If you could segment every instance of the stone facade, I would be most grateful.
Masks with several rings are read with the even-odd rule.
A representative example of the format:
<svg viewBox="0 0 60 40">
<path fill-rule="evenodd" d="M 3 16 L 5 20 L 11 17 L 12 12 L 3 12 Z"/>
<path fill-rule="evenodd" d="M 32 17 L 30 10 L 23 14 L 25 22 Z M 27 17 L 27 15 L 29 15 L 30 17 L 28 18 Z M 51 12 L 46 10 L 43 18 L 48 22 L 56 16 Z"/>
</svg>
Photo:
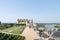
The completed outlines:
<svg viewBox="0 0 60 40">
<path fill-rule="evenodd" d="M 23 19 L 18 19 L 17 22 L 17 24 L 26 24 L 26 26 L 33 27 L 33 20 Z"/>
</svg>

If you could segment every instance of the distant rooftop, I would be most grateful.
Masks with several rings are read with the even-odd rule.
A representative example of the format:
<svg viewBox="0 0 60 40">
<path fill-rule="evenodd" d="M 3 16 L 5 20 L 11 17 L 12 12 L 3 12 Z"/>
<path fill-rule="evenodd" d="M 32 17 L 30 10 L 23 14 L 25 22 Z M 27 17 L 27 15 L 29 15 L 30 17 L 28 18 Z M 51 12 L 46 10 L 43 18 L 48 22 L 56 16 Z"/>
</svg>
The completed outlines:
<svg viewBox="0 0 60 40">
<path fill-rule="evenodd" d="M 60 38 L 60 31 L 55 31 L 57 32 L 54 32 L 52 36 L 58 38 Z"/>
</svg>

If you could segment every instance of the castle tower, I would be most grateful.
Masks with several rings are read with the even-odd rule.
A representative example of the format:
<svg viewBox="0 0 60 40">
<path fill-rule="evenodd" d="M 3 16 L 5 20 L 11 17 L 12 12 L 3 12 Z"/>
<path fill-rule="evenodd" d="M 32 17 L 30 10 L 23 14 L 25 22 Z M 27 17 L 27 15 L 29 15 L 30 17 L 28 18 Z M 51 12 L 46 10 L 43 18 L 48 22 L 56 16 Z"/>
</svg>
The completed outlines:
<svg viewBox="0 0 60 40">
<path fill-rule="evenodd" d="M 33 28 L 33 20 L 30 20 L 26 22 L 26 26 L 30 27 L 28 28 Z"/>
</svg>

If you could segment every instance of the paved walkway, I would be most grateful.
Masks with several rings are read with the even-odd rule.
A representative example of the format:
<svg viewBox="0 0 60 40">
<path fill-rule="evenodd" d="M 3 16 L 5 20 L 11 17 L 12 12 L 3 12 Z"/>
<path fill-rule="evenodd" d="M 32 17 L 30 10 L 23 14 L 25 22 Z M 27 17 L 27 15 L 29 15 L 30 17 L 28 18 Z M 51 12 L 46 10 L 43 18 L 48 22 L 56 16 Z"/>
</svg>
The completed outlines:
<svg viewBox="0 0 60 40">
<path fill-rule="evenodd" d="M 26 27 L 22 34 L 24 37 L 25 35 L 26 40 L 29 40 L 40 39 L 39 35 L 36 33 L 36 30 L 35 32 L 33 28 Z"/>
</svg>

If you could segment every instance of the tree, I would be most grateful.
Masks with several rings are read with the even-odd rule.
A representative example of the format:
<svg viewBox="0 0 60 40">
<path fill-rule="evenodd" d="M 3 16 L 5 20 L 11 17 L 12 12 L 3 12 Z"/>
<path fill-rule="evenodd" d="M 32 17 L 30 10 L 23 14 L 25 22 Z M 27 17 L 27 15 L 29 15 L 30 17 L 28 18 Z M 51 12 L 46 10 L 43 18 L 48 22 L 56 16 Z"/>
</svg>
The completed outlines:
<svg viewBox="0 0 60 40">
<path fill-rule="evenodd" d="M 1 25 L 1 20 L 0 23 Z"/>
</svg>

